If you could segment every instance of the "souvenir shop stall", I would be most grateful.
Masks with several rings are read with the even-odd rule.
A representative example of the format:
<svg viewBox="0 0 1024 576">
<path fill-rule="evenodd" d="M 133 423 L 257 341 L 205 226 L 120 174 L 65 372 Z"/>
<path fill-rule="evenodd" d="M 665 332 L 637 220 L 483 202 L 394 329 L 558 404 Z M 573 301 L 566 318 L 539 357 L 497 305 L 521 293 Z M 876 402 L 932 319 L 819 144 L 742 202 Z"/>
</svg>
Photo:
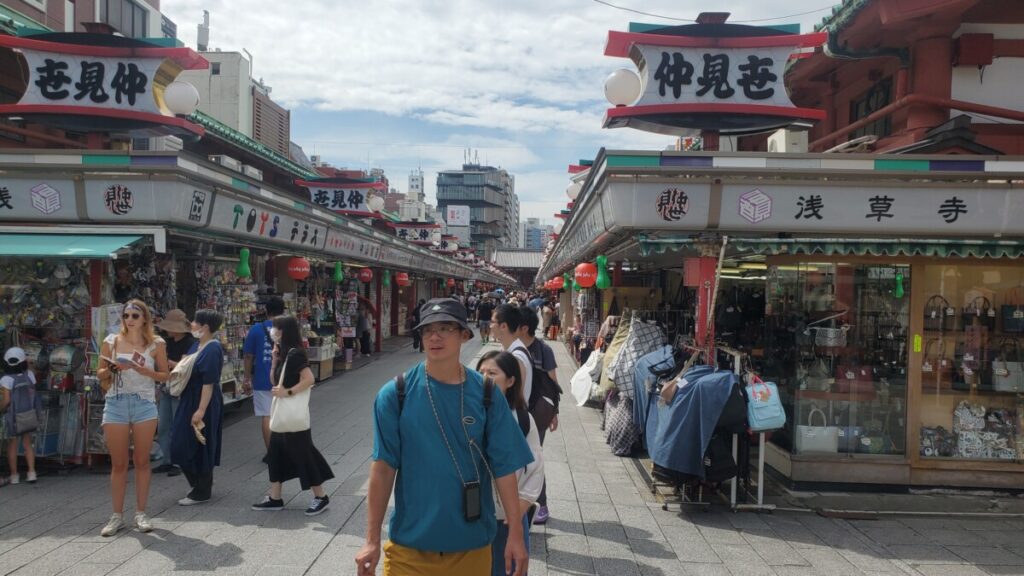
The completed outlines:
<svg viewBox="0 0 1024 576">
<path fill-rule="evenodd" d="M 99 425 L 103 397 L 93 377 L 100 343 L 106 334 L 119 328 L 120 310 L 116 305 L 137 296 L 159 315 L 178 307 L 191 317 L 198 308 L 209 307 L 224 312 L 227 324 L 219 336 L 226 350 L 222 385 L 227 402 L 241 401 L 242 343 L 250 325 L 266 317 L 262 306 L 269 294 L 285 292 L 277 284 L 287 278 L 287 269 L 278 270 L 278 262 L 300 256 L 319 262 L 305 300 L 301 302 L 312 331 L 330 351 L 331 322 L 343 329 L 340 301 L 352 305 L 331 287 L 333 263 L 375 264 L 437 276 L 466 278 L 475 272 L 472 268 L 396 238 L 383 236 L 364 225 L 295 200 L 292 195 L 228 167 L 185 152 L 146 152 L 50 150 L 43 156 L 26 149 L 5 152 L 0 188 L 4 193 L 4 208 L 0 210 L 0 345 L 23 345 L 30 351 L 40 388 L 47 388 L 49 412 L 37 442 L 37 453 L 78 461 L 86 454 L 105 452 Z M 379 311 L 380 291 L 355 281 L 356 292 Z"/>
<path fill-rule="evenodd" d="M 655 270 L 681 268 L 686 297 L 697 332 L 712 312 L 715 348 L 735 350 L 752 373 L 776 386 L 785 412 L 785 427 L 774 431 L 761 454 L 780 479 L 796 488 L 835 485 L 1017 487 L 1024 476 L 1024 381 L 1017 376 L 1024 373 L 1024 283 L 1018 262 L 1024 251 L 1024 225 L 1005 215 L 1024 210 L 1024 200 L 1011 183 L 1024 177 L 1019 163 L 995 156 L 954 161 L 942 156 L 775 155 L 710 152 L 601 152 L 557 243 L 537 276 L 544 282 L 604 255 L 612 268 L 620 262 L 652 274 L 650 285 L 674 295 L 674 282 L 654 281 Z M 611 346 L 627 316 L 614 328 L 614 316 L 601 313 L 599 331 L 608 361 Z M 573 293 L 574 305 L 592 308 L 599 297 Z M 596 394 L 580 394 L 584 401 L 596 398 L 610 385 L 606 377 Z M 708 278 L 719 279 L 714 294 L 708 293 Z"/>
</svg>

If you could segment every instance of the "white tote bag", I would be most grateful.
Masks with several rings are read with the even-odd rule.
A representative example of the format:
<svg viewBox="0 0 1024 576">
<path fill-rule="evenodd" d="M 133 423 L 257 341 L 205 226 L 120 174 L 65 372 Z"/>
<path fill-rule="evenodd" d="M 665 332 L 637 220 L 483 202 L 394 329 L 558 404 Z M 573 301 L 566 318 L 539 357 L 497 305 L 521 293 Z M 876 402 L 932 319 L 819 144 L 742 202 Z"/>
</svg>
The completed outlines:
<svg viewBox="0 0 1024 576">
<path fill-rule="evenodd" d="M 270 422 L 270 428 L 272 432 L 283 433 L 304 431 L 310 429 L 309 403 L 311 388 L 308 388 L 302 392 L 286 397 L 274 397 L 272 400 Z M 279 376 L 278 386 L 283 386 L 283 381 L 287 365 L 287 358 Z"/>
<path fill-rule="evenodd" d="M 807 425 L 798 425 L 795 439 L 796 448 L 798 453 L 813 452 L 819 452 L 834 453 L 838 452 L 839 428 L 835 426 L 829 426 L 825 414 L 819 408 L 814 408 L 809 412 Z M 821 415 L 822 426 L 814 426 L 812 423 L 815 413 Z"/>
</svg>

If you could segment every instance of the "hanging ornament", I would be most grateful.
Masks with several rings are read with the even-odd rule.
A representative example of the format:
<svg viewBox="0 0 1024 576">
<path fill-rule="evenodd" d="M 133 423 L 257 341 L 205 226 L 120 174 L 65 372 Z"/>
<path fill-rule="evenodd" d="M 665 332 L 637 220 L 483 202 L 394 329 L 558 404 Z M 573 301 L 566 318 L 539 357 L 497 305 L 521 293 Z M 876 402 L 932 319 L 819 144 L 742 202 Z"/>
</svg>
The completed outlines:
<svg viewBox="0 0 1024 576">
<path fill-rule="evenodd" d="M 567 272 L 563 274 L 563 287 L 570 289 L 573 287 L 573 280 Z"/>
<path fill-rule="evenodd" d="M 575 280 L 573 280 L 572 286 L 573 290 L 578 292 L 578 291 L 582 290 L 583 287 Z"/>
<path fill-rule="evenodd" d="M 249 262 L 250 256 L 250 250 L 247 248 L 240 248 L 239 255 L 240 260 L 237 268 L 236 273 L 239 278 L 248 278 L 252 276 Z"/>
<path fill-rule="evenodd" d="M 611 287 L 611 280 L 607 268 L 607 257 L 603 255 L 599 255 L 596 259 L 597 271 L 596 288 L 603 290 Z"/>
<path fill-rule="evenodd" d="M 903 298 L 905 294 L 904 283 L 904 275 L 901 273 L 897 273 L 895 277 L 895 284 L 894 296 L 898 299 Z"/>
<path fill-rule="evenodd" d="M 447 287 L 451 288 L 455 287 L 456 283 L 455 279 L 451 278 L 450 277 L 447 281 Z"/>
<path fill-rule="evenodd" d="M 408 286 L 410 283 L 408 273 L 404 272 L 398 272 L 395 279 L 399 286 Z"/>
<path fill-rule="evenodd" d="M 336 262 L 334 267 L 333 280 L 336 282 L 342 282 L 344 279 L 344 270 L 343 266 L 341 262 Z"/>
<path fill-rule="evenodd" d="M 565 280 L 562 276 L 551 279 L 552 289 L 559 290 L 565 287 Z"/>
<path fill-rule="evenodd" d="M 309 261 L 301 257 L 295 257 L 290 259 L 287 268 L 287 272 L 290 277 L 295 280 L 303 280 L 310 275 L 310 265 Z"/>
<path fill-rule="evenodd" d="M 358 273 L 358 279 L 364 283 L 368 283 L 372 281 L 373 277 L 373 273 L 372 269 L 368 268 L 361 268 Z"/>
<path fill-rule="evenodd" d="M 390 287 L 390 270 L 386 269 L 382 273 L 382 281 L 383 287 Z"/>
<path fill-rule="evenodd" d="M 575 269 L 575 280 L 578 285 L 584 288 L 589 288 L 593 286 L 597 278 L 597 268 L 593 263 L 585 262 L 578 265 Z"/>
</svg>

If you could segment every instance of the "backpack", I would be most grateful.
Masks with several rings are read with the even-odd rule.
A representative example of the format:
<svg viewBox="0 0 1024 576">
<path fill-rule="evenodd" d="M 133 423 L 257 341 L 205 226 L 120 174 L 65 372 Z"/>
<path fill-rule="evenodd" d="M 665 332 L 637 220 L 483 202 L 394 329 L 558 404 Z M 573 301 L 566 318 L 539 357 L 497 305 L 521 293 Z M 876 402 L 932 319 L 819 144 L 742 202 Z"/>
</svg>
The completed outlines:
<svg viewBox="0 0 1024 576">
<path fill-rule="evenodd" d="M 528 348 L 524 345 L 523 349 L 528 357 L 532 368 L 532 387 L 530 396 L 527 400 L 528 409 L 532 412 L 537 404 L 541 397 L 546 397 L 552 401 L 556 414 L 559 403 L 559 398 L 562 393 L 560 386 L 537 364 Z"/>
<path fill-rule="evenodd" d="M 12 423 L 15 434 L 19 435 L 35 431 L 39 426 L 41 406 L 41 399 L 36 393 L 35 386 L 26 374 L 11 375 L 14 380 L 11 392 L 11 401 L 9 409 L 9 418 Z"/>
</svg>

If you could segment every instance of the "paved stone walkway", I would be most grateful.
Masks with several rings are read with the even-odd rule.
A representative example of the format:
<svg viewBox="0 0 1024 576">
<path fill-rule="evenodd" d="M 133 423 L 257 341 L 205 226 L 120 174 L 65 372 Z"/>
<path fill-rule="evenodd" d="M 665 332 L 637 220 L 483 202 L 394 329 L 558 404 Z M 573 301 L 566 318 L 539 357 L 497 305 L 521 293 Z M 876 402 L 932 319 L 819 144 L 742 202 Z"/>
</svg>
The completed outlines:
<svg viewBox="0 0 1024 576">
<path fill-rule="evenodd" d="M 311 519 L 301 514 L 311 495 L 299 493 L 295 482 L 285 487 L 286 512 L 261 514 L 248 509 L 267 489 L 265 468 L 260 462 L 262 443 L 248 404 L 229 417 L 224 439 L 224 465 L 216 471 L 215 500 L 208 505 L 183 509 L 174 504 L 188 489 L 183 478 L 155 477 L 149 508 L 157 530 L 148 535 L 127 531 L 109 540 L 97 535 L 110 514 L 107 475 L 80 470 L 65 476 L 45 476 L 36 484 L 0 488 L 0 575 L 49 576 L 153 575 L 172 573 L 235 575 L 353 575 L 353 557 L 363 540 L 365 524 L 365 493 L 372 442 L 370 408 L 375 391 L 388 377 L 422 358 L 406 346 L 315 389 L 312 415 L 315 442 L 333 466 L 337 477 L 326 485 L 332 501 L 329 511 Z M 968 520 L 937 517 L 853 522 L 807 514 L 734 514 L 718 507 L 667 512 L 650 500 L 630 461 L 611 455 L 599 430 L 599 412 L 565 403 L 558 432 L 548 435 L 545 451 L 552 518 L 546 526 L 532 529 L 530 575 L 780 575 L 937 575 L 1024 574 L 1024 520 Z M 564 348 L 555 344 L 563 383 L 572 373 Z M 478 338 L 463 353 L 467 364 L 481 351 Z"/>
</svg>

